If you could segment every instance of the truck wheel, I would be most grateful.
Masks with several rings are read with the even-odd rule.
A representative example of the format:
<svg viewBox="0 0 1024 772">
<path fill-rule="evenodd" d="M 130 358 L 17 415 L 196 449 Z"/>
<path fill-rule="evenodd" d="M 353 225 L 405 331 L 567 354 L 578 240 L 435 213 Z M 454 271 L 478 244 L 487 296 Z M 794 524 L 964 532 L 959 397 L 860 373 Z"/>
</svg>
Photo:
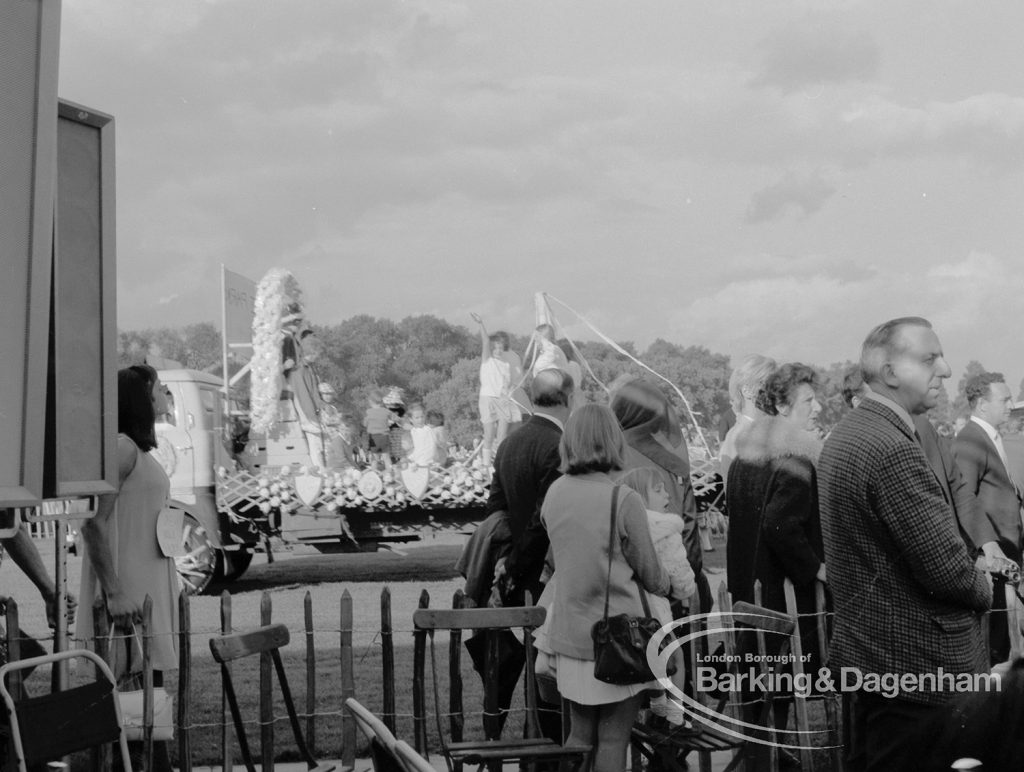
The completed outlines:
<svg viewBox="0 0 1024 772">
<path fill-rule="evenodd" d="M 239 551 L 221 552 L 220 555 L 222 563 L 221 567 L 224 582 L 231 582 L 242 576 L 251 564 L 253 557 L 253 553 L 248 550 L 237 550 Z"/>
<path fill-rule="evenodd" d="M 185 514 L 182 541 L 187 553 L 175 559 L 176 567 L 184 589 L 189 596 L 202 593 L 213 577 L 216 564 L 216 552 L 211 543 L 205 528 L 191 515 Z"/>
</svg>

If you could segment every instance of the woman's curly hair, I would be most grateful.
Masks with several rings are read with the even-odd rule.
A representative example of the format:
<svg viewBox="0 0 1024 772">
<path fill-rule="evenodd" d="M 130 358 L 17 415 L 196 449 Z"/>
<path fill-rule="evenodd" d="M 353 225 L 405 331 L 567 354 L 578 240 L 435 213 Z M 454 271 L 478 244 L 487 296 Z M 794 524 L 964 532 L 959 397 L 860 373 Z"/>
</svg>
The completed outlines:
<svg viewBox="0 0 1024 772">
<path fill-rule="evenodd" d="M 755 405 L 763 412 L 769 415 L 778 415 L 780 407 L 792 404 L 793 399 L 798 388 L 802 384 L 807 384 L 815 390 L 819 384 L 817 372 L 810 366 L 796 362 L 782 365 L 767 378 L 764 385 L 758 393 Z"/>
</svg>

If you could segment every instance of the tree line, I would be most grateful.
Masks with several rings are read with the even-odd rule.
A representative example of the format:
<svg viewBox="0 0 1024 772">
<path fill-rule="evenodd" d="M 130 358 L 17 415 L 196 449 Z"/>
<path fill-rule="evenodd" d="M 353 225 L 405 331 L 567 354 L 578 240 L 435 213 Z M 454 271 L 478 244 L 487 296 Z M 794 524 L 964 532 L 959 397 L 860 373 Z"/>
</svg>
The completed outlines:
<svg viewBox="0 0 1024 772">
<path fill-rule="evenodd" d="M 319 378 L 333 384 L 339 393 L 339 406 L 360 427 L 370 391 L 402 388 L 406 405 L 417 402 L 444 415 L 451 438 L 469 448 L 481 432 L 477 410 L 480 341 L 478 332 L 431 315 L 410 316 L 398 321 L 363 314 L 332 325 L 313 327 L 324 346 L 324 353 L 314 366 Z M 682 345 L 659 338 L 642 350 L 631 342 L 621 342 L 620 347 L 675 384 L 685 396 L 695 421 L 712 447 L 717 447 L 719 421 L 729 409 L 728 384 L 731 368 L 729 357 L 697 345 Z M 173 360 L 185 367 L 222 375 L 221 335 L 215 324 L 204 322 L 181 327 L 119 332 L 118 351 L 120 366 L 147 360 Z M 606 343 L 594 341 L 573 341 L 586 363 L 582 388 L 590 401 L 607 402 L 605 387 L 622 376 L 650 377 L 685 414 L 675 392 Z M 841 393 L 843 376 L 854 363 L 848 360 L 823 367 L 813 365 L 820 375 L 821 427 L 827 432 L 847 411 Z M 968 413 L 963 387 L 968 375 L 985 370 L 979 362 L 970 362 L 953 398 L 944 389 L 930 417 L 942 431 L 951 431 L 957 416 Z M 510 333 L 512 349 L 522 355 L 528 346 L 529 336 Z M 234 357 L 228 362 L 232 375 L 243 366 L 246 357 Z M 244 402 L 247 396 L 246 382 L 242 380 L 237 395 Z"/>
</svg>

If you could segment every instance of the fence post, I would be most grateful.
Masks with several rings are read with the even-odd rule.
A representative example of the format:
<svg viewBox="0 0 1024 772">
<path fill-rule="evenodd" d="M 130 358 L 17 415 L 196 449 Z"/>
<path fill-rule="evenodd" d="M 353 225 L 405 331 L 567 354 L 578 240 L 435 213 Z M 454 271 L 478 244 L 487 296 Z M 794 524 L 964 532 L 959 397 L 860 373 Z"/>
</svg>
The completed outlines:
<svg viewBox="0 0 1024 772">
<path fill-rule="evenodd" d="M 110 660 L 109 642 L 108 637 L 110 631 L 105 606 L 101 605 L 83 609 L 82 613 L 93 613 L 93 631 L 96 654 L 109 664 Z M 93 749 L 92 756 L 94 768 L 100 772 L 108 772 L 112 767 L 112 747 L 105 743 Z M 115 673 L 115 678 L 119 675 Z"/>
<path fill-rule="evenodd" d="M 6 642 L 8 653 L 7 661 L 12 662 L 20 659 L 20 648 L 19 633 L 20 627 L 18 605 L 14 598 L 8 598 L 6 602 Z M 9 691 L 17 698 L 21 690 L 23 675 L 21 669 L 10 672 L 9 679 Z"/>
<path fill-rule="evenodd" d="M 181 772 L 191 772 L 191 755 L 190 734 L 191 712 L 191 664 L 192 660 L 190 603 L 188 594 L 183 590 L 179 594 L 179 653 L 178 702 L 177 718 L 178 728 L 178 767 Z"/>
<path fill-rule="evenodd" d="M 306 655 L 306 741 L 311 753 L 316 757 L 316 660 L 313 619 L 313 613 L 311 592 L 307 590 L 304 596 L 304 612 Z"/>
<path fill-rule="evenodd" d="M 354 678 L 353 632 L 353 601 L 350 593 L 347 589 L 342 592 L 340 603 L 340 641 L 342 705 L 350 697 L 355 697 Z M 342 728 L 342 768 L 350 769 L 354 767 L 355 758 L 356 728 L 353 719 L 346 710 L 341 710 Z"/>
<path fill-rule="evenodd" d="M 413 630 L 414 644 L 413 699 L 414 707 L 414 739 L 416 750 L 424 756 L 428 756 L 426 714 L 425 680 L 426 630 Z M 420 595 L 418 607 L 422 609 L 429 607 L 429 592 L 424 589 Z"/>
<path fill-rule="evenodd" d="M 451 742 L 459 742 L 463 740 L 464 719 L 463 691 L 463 682 L 461 672 L 461 630 L 453 629 L 450 631 L 449 650 L 449 703 Z M 453 596 L 453 609 L 462 609 L 466 604 L 463 589 L 457 589 Z M 455 772 L 462 772 L 462 762 L 456 762 L 454 766 Z"/>
<path fill-rule="evenodd" d="M 143 756 L 143 772 L 149 772 L 153 769 L 153 672 L 151 656 L 152 642 L 151 638 L 152 620 L 152 598 L 147 593 L 143 603 L 142 626 L 143 724 L 144 749 Z M 133 642 L 129 639 L 127 645 L 130 653 L 133 648 Z M 130 669 L 131 655 L 126 658 L 126 666 Z M 132 634 L 137 637 L 137 627 Z"/>
<path fill-rule="evenodd" d="M 19 625 L 19 619 L 17 602 L 12 598 L 8 598 L 5 611 L 6 617 L 6 644 L 8 652 L 8 661 L 14 661 L 20 658 L 18 635 Z M 22 682 L 22 671 L 15 670 L 10 672 L 8 684 L 10 692 L 15 699 L 19 699 Z M 15 756 L 13 743 L 9 742 L 7 746 L 7 754 L 5 769 L 14 769 L 17 765 L 17 760 Z"/>
<path fill-rule="evenodd" d="M 260 709 L 262 768 L 266 770 L 274 769 L 274 735 L 272 685 L 272 660 L 269 652 L 263 652 L 260 656 Z M 272 624 L 272 606 L 271 595 L 267 590 L 262 593 L 260 608 L 261 614 L 261 626 L 266 626 Z"/>
<path fill-rule="evenodd" d="M 382 719 L 392 734 L 396 733 L 395 678 L 395 670 L 393 632 L 391 609 L 391 594 L 388 587 L 384 587 L 381 592 L 381 626 L 383 693 L 383 704 Z"/>
<path fill-rule="evenodd" d="M 222 757 L 222 769 L 227 770 L 233 769 L 233 747 L 231 741 L 231 732 L 230 728 L 233 724 L 233 720 L 229 715 L 230 711 L 224 687 L 224 680 L 222 675 L 221 743 Z M 232 631 L 232 613 L 231 594 L 225 589 L 221 595 L 220 613 L 221 621 L 221 635 L 229 635 Z M 232 663 L 226 663 L 221 666 L 226 668 L 230 671 L 232 667 Z"/>
</svg>

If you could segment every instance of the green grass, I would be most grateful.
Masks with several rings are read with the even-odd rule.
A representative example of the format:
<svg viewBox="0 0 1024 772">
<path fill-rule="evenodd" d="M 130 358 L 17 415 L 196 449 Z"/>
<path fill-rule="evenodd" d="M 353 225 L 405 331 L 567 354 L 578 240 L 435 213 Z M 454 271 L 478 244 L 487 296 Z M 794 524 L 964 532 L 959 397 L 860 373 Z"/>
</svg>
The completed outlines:
<svg viewBox="0 0 1024 772">
<path fill-rule="evenodd" d="M 217 764 L 220 759 L 221 710 L 220 669 L 213 661 L 195 662 L 192 674 L 190 738 L 193 764 Z M 315 755 L 321 758 L 340 758 L 342 751 L 342 704 L 340 659 L 336 650 L 318 650 L 316 664 Z M 250 749 L 259 759 L 259 661 L 242 660 L 234 665 L 233 678 L 243 717 L 247 722 Z M 413 646 L 395 646 L 396 736 L 411 743 L 414 736 L 412 714 Z M 354 665 L 356 698 L 378 716 L 383 712 L 382 650 L 375 647 L 356 655 Z M 463 658 L 463 698 L 466 740 L 483 736 L 479 717 L 482 695 L 482 682 Z M 275 681 L 275 758 L 281 761 L 298 759 L 285 707 Z M 305 711 L 306 690 L 306 669 L 304 653 L 283 652 L 283 660 L 296 707 L 301 716 Z M 427 730 L 431 750 L 438 747 L 428 652 L 427 681 Z M 448 664 L 447 643 L 439 639 L 437 656 L 440 681 L 446 681 Z M 356 756 L 367 756 L 367 743 L 361 734 L 356 733 Z M 448 700 L 447 688 L 442 687 L 440 697 L 443 710 L 447 710 Z M 512 721 L 510 731 L 519 731 L 518 724 Z M 241 763 L 236 746 L 234 759 Z M 168 686 L 176 690 L 178 684 L 169 682 Z M 172 751 L 172 761 L 176 759 L 177 748 Z"/>
</svg>

